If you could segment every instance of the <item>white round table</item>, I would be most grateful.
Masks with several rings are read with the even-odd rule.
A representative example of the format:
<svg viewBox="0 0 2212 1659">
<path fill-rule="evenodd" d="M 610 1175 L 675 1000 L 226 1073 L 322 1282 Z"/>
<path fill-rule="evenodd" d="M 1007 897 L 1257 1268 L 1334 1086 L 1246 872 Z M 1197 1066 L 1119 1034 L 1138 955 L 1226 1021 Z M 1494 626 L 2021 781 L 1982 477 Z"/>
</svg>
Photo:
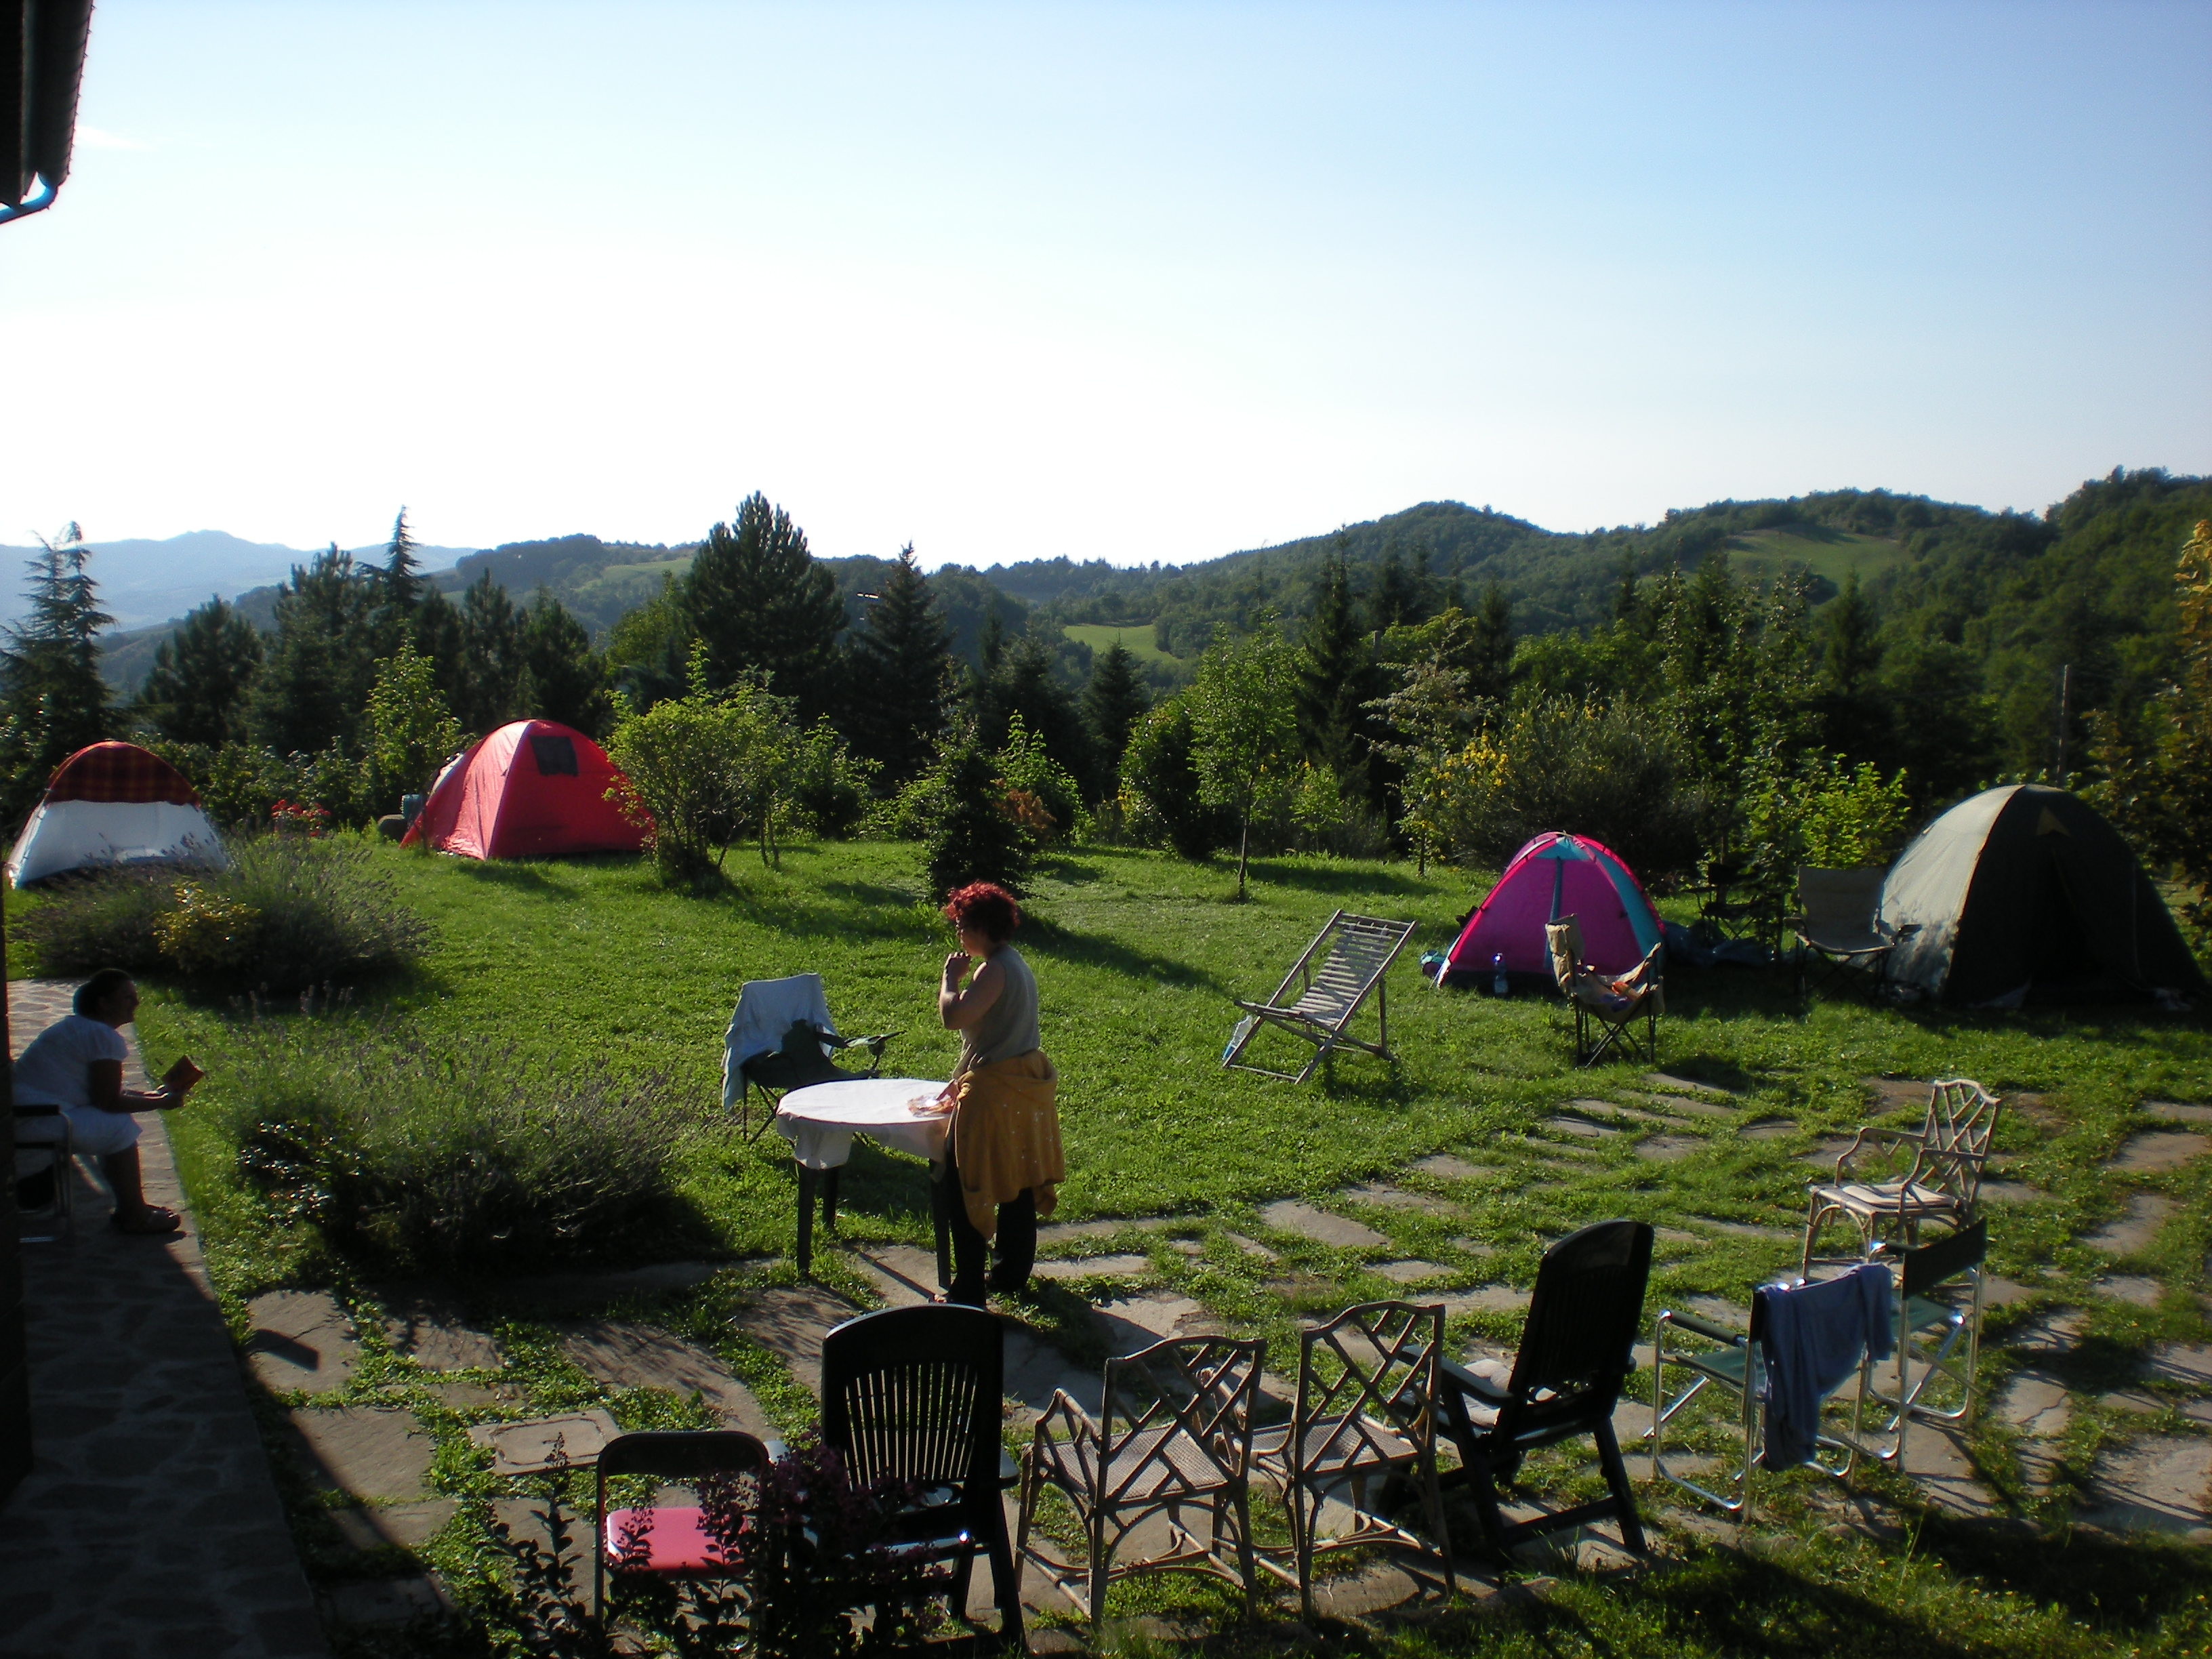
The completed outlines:
<svg viewBox="0 0 2212 1659">
<path fill-rule="evenodd" d="M 816 1193 L 819 1189 L 823 1227 L 835 1226 L 839 1170 L 848 1160 L 854 1135 L 864 1135 L 890 1150 L 906 1152 L 935 1164 L 942 1161 L 951 1121 L 950 1112 L 915 1113 L 908 1103 L 935 1099 L 945 1087 L 944 1081 L 905 1078 L 858 1078 L 810 1085 L 784 1094 L 773 1119 L 776 1128 L 792 1145 L 799 1177 L 796 1262 L 801 1275 L 810 1273 Z M 941 1181 L 931 1179 L 931 1209 L 935 1226 L 940 1284 L 950 1283 L 949 1234 Z"/>
</svg>

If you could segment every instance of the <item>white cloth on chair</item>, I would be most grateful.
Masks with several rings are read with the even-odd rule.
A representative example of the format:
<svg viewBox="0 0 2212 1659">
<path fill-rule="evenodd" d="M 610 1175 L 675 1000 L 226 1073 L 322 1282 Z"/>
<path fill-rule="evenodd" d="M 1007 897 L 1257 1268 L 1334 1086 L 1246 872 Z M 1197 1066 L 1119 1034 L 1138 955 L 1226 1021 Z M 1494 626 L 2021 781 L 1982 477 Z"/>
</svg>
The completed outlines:
<svg viewBox="0 0 2212 1659">
<path fill-rule="evenodd" d="M 723 1101 L 725 1110 L 736 1110 L 747 1087 L 741 1069 L 744 1062 L 763 1054 L 780 1050 L 793 1023 L 804 1020 L 827 1032 L 835 1032 L 822 980 L 818 974 L 806 973 L 780 979 L 744 983 L 726 1035 Z"/>
</svg>

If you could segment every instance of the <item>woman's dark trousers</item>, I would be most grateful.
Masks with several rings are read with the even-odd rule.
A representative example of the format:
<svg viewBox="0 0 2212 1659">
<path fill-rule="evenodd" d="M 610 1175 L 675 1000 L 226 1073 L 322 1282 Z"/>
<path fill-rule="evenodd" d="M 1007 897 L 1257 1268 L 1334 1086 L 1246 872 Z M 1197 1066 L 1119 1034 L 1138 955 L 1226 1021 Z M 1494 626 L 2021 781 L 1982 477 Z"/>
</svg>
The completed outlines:
<svg viewBox="0 0 2212 1659">
<path fill-rule="evenodd" d="M 981 1306 L 985 1303 L 986 1291 L 1018 1291 L 1028 1284 L 1036 1257 L 1037 1218 L 1033 1189 L 1024 1189 L 1013 1200 L 998 1206 L 996 1240 L 988 1240 L 969 1222 L 957 1167 L 948 1144 L 943 1178 L 954 1262 L 954 1279 L 949 1295 L 952 1301 Z"/>
</svg>

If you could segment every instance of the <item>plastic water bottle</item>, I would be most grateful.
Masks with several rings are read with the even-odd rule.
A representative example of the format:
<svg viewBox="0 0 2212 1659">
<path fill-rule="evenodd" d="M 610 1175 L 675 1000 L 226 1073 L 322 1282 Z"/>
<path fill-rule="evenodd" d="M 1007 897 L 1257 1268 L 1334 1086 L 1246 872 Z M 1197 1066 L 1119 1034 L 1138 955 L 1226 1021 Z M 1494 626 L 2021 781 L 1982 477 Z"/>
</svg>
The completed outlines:
<svg viewBox="0 0 2212 1659">
<path fill-rule="evenodd" d="M 1503 999 L 1510 994 L 1510 985 L 1503 952 L 1493 955 L 1493 995 Z"/>
</svg>

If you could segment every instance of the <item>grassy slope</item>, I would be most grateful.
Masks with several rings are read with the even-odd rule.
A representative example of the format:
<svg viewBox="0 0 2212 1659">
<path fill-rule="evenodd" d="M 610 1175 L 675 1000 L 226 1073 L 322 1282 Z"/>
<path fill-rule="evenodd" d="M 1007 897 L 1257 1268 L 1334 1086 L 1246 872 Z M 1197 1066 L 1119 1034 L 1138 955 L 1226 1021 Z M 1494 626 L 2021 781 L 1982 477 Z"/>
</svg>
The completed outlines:
<svg viewBox="0 0 2212 1659">
<path fill-rule="evenodd" d="M 1174 665 L 1182 663 L 1183 659 L 1158 650 L 1150 625 L 1101 624 L 1066 624 L 1062 630 L 1066 638 L 1089 647 L 1096 653 L 1103 653 L 1118 641 L 1139 661 Z"/>
<path fill-rule="evenodd" d="M 1786 568 L 1802 567 L 1840 587 L 1851 570 L 1856 569 L 1863 584 L 1899 562 L 1904 553 L 1898 541 L 1832 530 L 1814 538 L 1783 528 L 1744 533 L 1729 538 L 1730 558 L 1739 568 L 1760 577 L 1768 577 Z"/>
<path fill-rule="evenodd" d="M 1133 852 L 1085 849 L 1048 867 L 1022 940 L 1042 981 L 1047 1043 L 1060 1066 L 1070 1170 L 1062 1218 L 1177 1212 L 1190 1255 L 1154 1233 L 1072 1247 L 1148 1250 L 1157 1278 L 1241 1328 L 1288 1346 L 1301 1316 L 1398 1291 L 1370 1268 L 1408 1255 L 1442 1264 L 1451 1285 L 1531 1281 L 1542 1240 L 1600 1216 L 1626 1213 L 1694 1231 L 1706 1220 L 1766 1223 L 1767 1235 L 1705 1230 L 1695 1243 L 1663 1245 L 1653 1305 L 1703 1292 L 1741 1303 L 1753 1282 L 1792 1266 L 1809 1147 L 1868 1115 L 1869 1074 L 1966 1074 L 2042 1102 L 2008 1116 L 1999 1145 L 2046 1199 L 1997 1211 L 1996 1266 L 2032 1295 L 1992 1318 L 1997 1334 L 2056 1304 L 2089 1310 L 2083 1389 L 2116 1386 L 2153 1340 L 2207 1340 L 2201 1272 L 2212 1229 L 2212 1166 L 2135 1181 L 2179 1199 L 2178 1215 L 2130 1269 L 2163 1281 L 2161 1305 L 2139 1308 L 2091 1288 L 2107 1264 L 2075 1241 L 2126 1206 L 2130 1188 L 2097 1166 L 2135 1126 L 2142 1099 L 2212 1100 L 2212 1039 L 2203 1028 L 2125 1014 L 1966 1016 L 1819 1002 L 1808 1012 L 1760 976 L 1674 976 L 1663 1065 L 1744 1092 L 1737 1122 L 1693 1125 L 1698 1148 L 1676 1163 L 1645 1163 L 1624 1137 L 1591 1149 L 1542 1126 L 1563 1102 L 1638 1087 L 1635 1070 L 1573 1071 L 1553 1000 L 1434 994 L 1416 976 L 1415 953 L 1440 946 L 1483 884 L 1455 872 L 1419 878 L 1406 866 L 1262 860 L 1250 905 L 1228 904 L 1229 873 Z M 867 844 L 794 849 L 777 873 L 732 855 L 738 890 L 710 902 L 665 895 L 629 861 L 484 866 L 381 853 L 441 937 L 422 982 L 370 1000 L 426 1034 L 482 1048 L 490 1088 L 502 1044 L 653 1074 L 705 1108 L 719 1097 L 720 1033 L 743 979 L 817 969 L 846 1030 L 904 1029 L 891 1052 L 896 1071 L 941 1076 L 955 1052 L 931 1007 L 944 928 L 920 903 L 915 848 Z M 1971 1626 L 1984 1652 L 2191 1651 L 2208 1606 L 2204 1554 L 2126 1545 L 2100 1564 L 2114 1584 L 2109 1604 L 2055 1607 L 2063 1530 L 2007 1553 L 1931 1517 L 1915 1555 L 1832 1531 L 1808 1510 L 1774 1554 L 1706 1554 L 1634 1591 L 1570 1590 L 1537 1611 L 1438 1637 L 1444 1649 L 1513 1652 L 1866 1652 L 1876 1610 L 1890 1638 Z M 1355 1056 L 1305 1089 L 1218 1068 L 1233 994 L 1262 994 L 1336 906 L 1422 921 L 1390 981 L 1396 1068 Z M 749 1148 L 720 1131 L 693 1158 L 692 1189 L 708 1224 L 735 1253 L 788 1250 L 792 1170 L 775 1136 Z M 255 1225 L 228 1181 L 229 1154 L 187 1110 L 176 1127 L 231 1291 L 307 1264 Z M 1358 1209 L 1389 1242 L 1352 1251 L 1265 1230 L 1256 1206 L 1283 1194 L 1331 1194 L 1377 1176 L 1451 1200 L 1454 1210 Z M 922 1189 L 912 1166 L 861 1150 L 846 1181 L 846 1236 L 923 1240 Z M 141 1018 L 151 1060 L 187 1047 L 212 1065 L 216 1091 L 237 1013 L 155 995 Z M 2102 1443 L 2141 1425 L 2083 1405 L 2060 1487 L 2085 1475 Z M 1486 1171 L 1451 1186 L 1403 1173 L 1410 1160 L 1449 1149 Z M 1977 1447 L 2000 1486 L 2019 1492 L 2004 1429 L 1986 1425 Z M 1478 1313 L 1455 1322 L 1460 1334 L 1510 1340 L 1518 1316 Z M 1266 1237 L 1282 1260 L 1265 1264 L 1236 1247 L 1231 1231 Z M 1738 1133 L 1760 1115 L 1796 1126 L 1778 1141 Z M 1031 1316 L 1048 1324 L 1074 1311 L 1052 1290 Z M 2020 1360 L 1996 1348 L 1987 1370 L 1994 1385 Z"/>
</svg>

